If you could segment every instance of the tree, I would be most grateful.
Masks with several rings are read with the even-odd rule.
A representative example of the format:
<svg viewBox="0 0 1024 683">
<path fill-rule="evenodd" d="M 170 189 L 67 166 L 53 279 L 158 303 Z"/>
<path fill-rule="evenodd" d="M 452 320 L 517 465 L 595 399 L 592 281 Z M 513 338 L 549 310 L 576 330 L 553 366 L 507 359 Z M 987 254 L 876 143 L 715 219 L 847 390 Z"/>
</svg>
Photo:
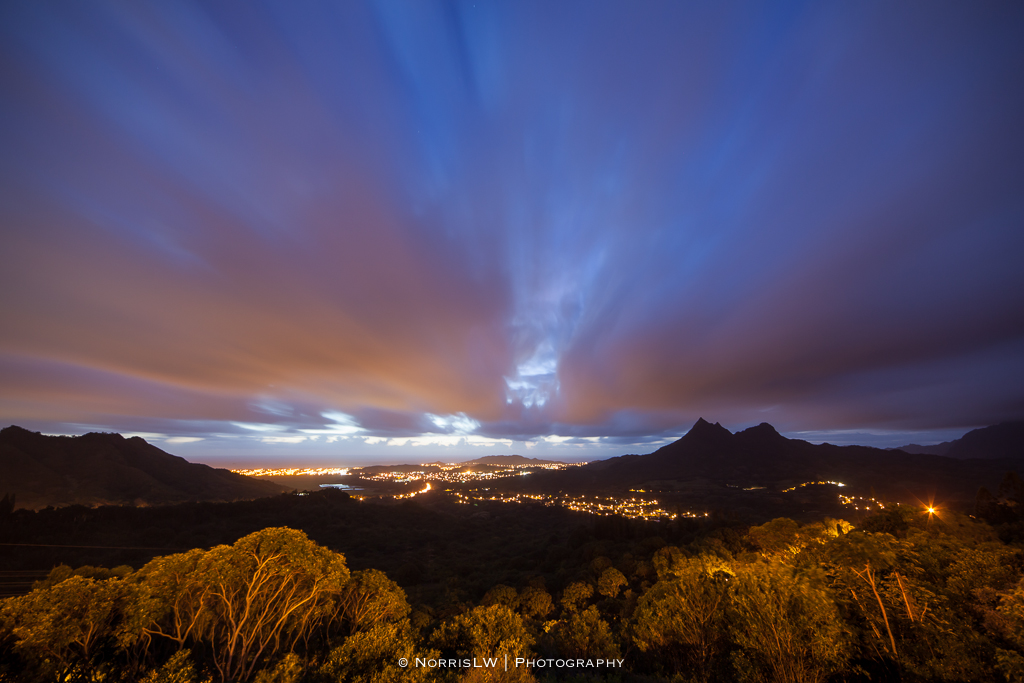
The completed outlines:
<svg viewBox="0 0 1024 683">
<path fill-rule="evenodd" d="M 1024 627 L 1024 580 L 1013 589 L 1002 596 L 997 610 L 1001 621 L 1000 627 L 1001 634 L 1005 640 L 1013 649 L 997 648 L 996 653 L 996 666 L 1008 681 L 1016 683 L 1024 680 Z"/>
<path fill-rule="evenodd" d="M 738 649 L 733 658 L 743 680 L 785 683 L 818 683 L 844 667 L 850 656 L 849 638 L 834 602 L 819 582 L 796 574 L 792 568 L 780 563 L 761 564 L 738 567 L 730 607 L 730 630 Z"/>
<path fill-rule="evenodd" d="M 591 606 L 584 610 L 574 612 L 565 620 L 558 622 L 553 631 L 555 645 L 560 655 L 573 658 L 599 658 L 606 659 L 617 658 L 620 654 L 620 650 L 612 635 L 608 623 L 602 619 L 596 607 Z"/>
<path fill-rule="evenodd" d="M 481 605 L 502 604 L 510 609 L 515 610 L 519 607 L 520 597 L 515 589 L 507 585 L 499 584 L 488 590 L 481 601 Z"/>
<path fill-rule="evenodd" d="M 874 513 L 863 520 L 859 529 L 869 533 L 886 533 L 898 538 L 904 538 L 910 527 L 910 521 L 915 514 L 903 506 L 895 505 L 888 505 L 885 509 Z"/>
<path fill-rule="evenodd" d="M 244 537 L 231 546 L 218 546 L 208 551 L 194 550 L 188 553 L 156 559 L 140 571 L 140 579 L 150 585 L 161 604 L 146 627 L 148 633 L 169 638 L 181 647 L 189 640 L 209 646 L 214 665 L 223 681 L 242 681 L 250 679 L 258 664 L 281 652 L 291 650 L 333 616 L 349 579 L 349 572 L 342 556 L 312 542 L 302 532 L 282 527 L 265 529 Z"/>
<path fill-rule="evenodd" d="M 652 563 L 656 571 L 658 580 L 662 580 L 674 576 L 679 572 L 687 572 L 687 557 L 680 549 L 674 546 L 664 546 L 656 551 L 652 557 Z"/>
<path fill-rule="evenodd" d="M 925 680 L 980 680 L 991 676 L 992 648 L 969 626 L 974 590 L 987 580 L 1004 586 L 1009 575 L 1001 564 L 1006 555 L 983 544 L 969 548 L 956 537 L 936 531 L 911 530 L 904 540 L 887 533 L 867 533 L 856 531 L 834 539 L 824 547 L 821 556 L 831 577 L 834 595 L 845 602 L 849 622 L 859 630 L 865 658 L 872 659 L 901 676 L 913 676 Z M 970 528 L 960 529 L 944 524 L 945 530 L 985 537 L 984 530 Z"/>
<path fill-rule="evenodd" d="M 4 520 L 11 515 L 15 507 L 16 499 L 14 494 L 6 493 L 0 501 L 0 520 Z"/>
<path fill-rule="evenodd" d="M 131 651 L 140 642 L 143 600 L 137 587 L 120 579 L 97 580 L 73 575 L 60 583 L 5 601 L 0 617 L 15 639 L 14 648 L 42 678 L 54 680 L 72 680 L 79 677 L 102 677 L 102 671 L 134 671 L 138 660 Z"/>
<path fill-rule="evenodd" d="M 340 610 L 350 634 L 366 629 L 378 622 L 396 622 L 407 618 L 411 610 L 402 588 L 379 570 L 369 569 L 353 573 L 344 588 L 340 601 Z"/>
<path fill-rule="evenodd" d="M 461 658 L 492 658 L 503 663 L 506 656 L 512 661 L 517 657 L 530 657 L 534 640 L 526 629 L 520 616 L 502 604 L 477 607 L 443 624 L 434 634 L 433 641 L 443 654 L 451 654 Z M 490 667 L 472 668 L 467 671 L 465 681 L 498 681 L 505 682 L 534 680 L 528 670 L 522 667 L 510 667 L 507 672 L 501 667 Z"/>
<path fill-rule="evenodd" d="M 598 581 L 598 592 L 603 595 L 609 598 L 616 598 L 623 586 L 627 585 L 627 579 L 619 570 L 613 567 L 609 567 L 602 572 Z"/>
<path fill-rule="evenodd" d="M 657 583 L 640 598 L 634 617 L 633 640 L 642 652 L 650 653 L 656 661 L 666 664 L 672 671 L 691 670 L 698 680 L 708 681 L 713 673 L 716 658 L 726 647 L 726 610 L 733 570 L 718 558 L 702 556 L 678 564 L 673 575 Z"/>
<path fill-rule="evenodd" d="M 151 670 L 141 679 L 141 683 L 196 683 L 197 673 L 194 664 L 191 659 L 191 653 L 187 648 L 176 651 L 162 666 Z M 208 677 L 204 683 L 211 683 Z"/>
<path fill-rule="evenodd" d="M 57 584 L 73 576 L 100 580 L 112 578 L 124 578 L 132 575 L 133 571 L 131 567 L 123 565 L 111 569 L 87 565 L 72 569 L 69 565 L 62 564 L 53 568 L 45 579 L 33 583 L 32 589 L 45 589 Z"/>
<path fill-rule="evenodd" d="M 573 582 L 566 587 L 561 598 L 561 604 L 566 611 L 571 612 L 579 610 L 585 602 L 590 599 L 594 591 L 592 586 L 586 583 L 580 582 Z"/>
<path fill-rule="evenodd" d="M 401 681 L 405 683 L 418 683 L 433 678 L 433 671 L 427 667 L 419 667 L 415 665 L 416 658 L 431 659 L 440 656 L 437 650 L 418 650 L 407 620 L 396 622 L 379 622 L 346 638 L 342 645 L 333 649 L 319 671 L 329 680 L 341 683 L 387 683 L 391 681 Z M 404 668 L 399 665 L 399 659 L 405 659 L 409 664 Z"/>
<path fill-rule="evenodd" d="M 542 619 L 552 612 L 553 606 L 553 602 L 550 594 L 542 588 L 538 587 L 527 587 L 519 597 L 519 605 L 521 613 L 528 618 Z"/>
<path fill-rule="evenodd" d="M 194 637 L 197 626 L 205 615 L 204 611 L 211 587 L 198 569 L 207 552 L 201 549 L 194 549 L 189 552 L 154 558 L 135 575 L 134 580 L 145 585 L 153 599 L 151 618 L 143 628 L 147 637 L 160 636 L 175 642 L 179 651 L 183 649 L 188 641 Z"/>
<path fill-rule="evenodd" d="M 209 617 L 200 621 L 200 638 L 211 645 L 215 666 L 226 681 L 247 680 L 262 657 L 268 657 L 282 649 L 290 650 L 298 640 L 312 632 L 333 610 L 333 601 L 340 596 L 349 578 L 349 573 L 342 556 L 312 542 L 302 532 L 284 528 L 268 528 L 244 537 L 231 546 L 218 546 L 207 552 L 196 569 L 204 578 L 203 590 L 209 590 L 204 604 Z"/>
<path fill-rule="evenodd" d="M 764 556 L 773 557 L 792 557 L 799 553 L 804 544 L 800 538 L 798 523 L 788 518 L 777 518 L 762 525 L 751 527 L 748 533 L 748 537 Z"/>
</svg>

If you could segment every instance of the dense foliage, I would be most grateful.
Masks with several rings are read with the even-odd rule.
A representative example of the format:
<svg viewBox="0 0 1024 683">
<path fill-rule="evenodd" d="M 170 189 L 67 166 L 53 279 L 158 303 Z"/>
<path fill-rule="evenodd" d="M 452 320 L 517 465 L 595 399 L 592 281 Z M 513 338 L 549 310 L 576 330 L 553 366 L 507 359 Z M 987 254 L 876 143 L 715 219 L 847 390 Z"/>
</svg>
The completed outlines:
<svg viewBox="0 0 1024 683">
<path fill-rule="evenodd" d="M 550 529 L 532 531 L 551 547 L 543 562 L 507 571 L 474 596 L 474 584 L 459 583 L 457 567 L 449 576 L 400 571 L 399 583 L 378 569 L 352 570 L 342 554 L 313 541 L 302 531 L 271 525 L 228 544 L 154 557 L 137 569 L 58 566 L 28 594 L 0 602 L 0 681 L 317 682 L 601 680 L 628 681 L 1024 681 L 1024 551 L 982 520 L 946 512 L 933 516 L 906 508 L 890 507 L 853 525 L 833 518 L 805 524 L 781 518 L 754 527 L 709 526 L 665 539 L 656 525 L 636 534 L 605 522 L 559 535 Z M 413 666 L 415 660 L 461 662 L 491 658 L 501 662 L 508 658 L 623 659 L 625 667 L 583 670 L 565 668 Z"/>
</svg>

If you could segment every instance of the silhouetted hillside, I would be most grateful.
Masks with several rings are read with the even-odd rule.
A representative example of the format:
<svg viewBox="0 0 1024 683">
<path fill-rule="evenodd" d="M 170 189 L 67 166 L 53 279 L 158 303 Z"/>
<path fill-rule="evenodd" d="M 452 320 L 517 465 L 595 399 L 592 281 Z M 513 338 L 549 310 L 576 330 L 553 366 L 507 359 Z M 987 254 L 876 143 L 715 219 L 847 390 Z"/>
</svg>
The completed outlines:
<svg viewBox="0 0 1024 683">
<path fill-rule="evenodd" d="M 1024 421 L 1014 421 L 979 429 L 973 430 L 957 440 L 953 441 L 947 455 L 956 458 L 999 458 L 1024 459 Z"/>
<path fill-rule="evenodd" d="M 962 459 L 1024 459 L 1024 421 L 1013 421 L 970 431 L 959 439 L 932 445 L 909 444 L 898 449 L 908 453 L 942 455 Z"/>
<path fill-rule="evenodd" d="M 684 489 L 700 482 L 733 487 L 765 487 L 778 490 L 802 483 L 817 481 L 839 481 L 866 491 L 872 487 L 881 495 L 902 498 L 909 492 L 926 492 L 963 500 L 973 500 L 979 486 L 1001 480 L 1007 471 L 1020 468 L 1024 463 L 1019 459 L 991 457 L 985 460 L 970 460 L 861 446 L 838 446 L 785 438 L 766 422 L 734 434 L 722 426 L 700 419 L 683 438 L 648 455 L 627 455 L 592 463 L 579 469 L 538 476 L 528 485 L 564 488 L 572 490 L 622 488 Z"/>
<path fill-rule="evenodd" d="M 930 445 L 909 444 L 896 448 L 890 448 L 886 450 L 901 450 L 907 453 L 916 454 L 947 455 L 953 442 L 942 442 L 942 443 Z"/>
<path fill-rule="evenodd" d="M 532 458 L 519 455 L 491 455 L 459 463 L 465 465 L 501 465 L 508 466 L 512 465 L 535 466 L 559 463 L 562 461 L 555 461 Z"/>
<path fill-rule="evenodd" d="M 285 490 L 283 486 L 194 463 L 167 453 L 138 437 L 126 439 L 117 433 L 91 433 L 76 437 L 48 436 L 12 426 L 0 430 L 0 489 L 16 496 L 18 507 L 37 509 L 45 506 L 115 504 L 148 505 L 193 501 L 232 501 L 275 495 Z"/>
<path fill-rule="evenodd" d="M 995 458 L 1012 459 L 1024 459 L 1024 421 L 1014 421 L 988 427 L 972 430 L 959 439 L 930 446 L 920 446 L 915 443 L 900 448 L 911 453 L 929 453 L 963 459 L 991 459 Z"/>
</svg>

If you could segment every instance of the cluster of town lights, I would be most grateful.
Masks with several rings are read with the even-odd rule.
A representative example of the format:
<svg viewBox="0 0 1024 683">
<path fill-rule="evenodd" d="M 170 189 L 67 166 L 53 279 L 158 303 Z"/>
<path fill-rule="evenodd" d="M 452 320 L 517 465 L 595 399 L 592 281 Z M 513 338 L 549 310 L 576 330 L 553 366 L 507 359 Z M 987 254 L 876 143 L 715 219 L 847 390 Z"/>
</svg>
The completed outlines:
<svg viewBox="0 0 1024 683">
<path fill-rule="evenodd" d="M 423 489 L 404 494 L 397 495 L 393 496 L 395 500 L 402 499 L 411 498 L 416 496 L 422 494 L 426 493 L 431 490 L 431 485 L 428 481 Z"/>
<path fill-rule="evenodd" d="M 559 463 L 503 465 L 486 465 L 495 469 L 480 471 L 474 470 L 465 465 L 455 465 L 447 464 L 431 464 L 430 467 L 438 467 L 440 471 L 419 470 L 409 472 L 391 471 L 371 473 L 363 473 L 357 470 L 350 473 L 368 481 L 399 483 L 404 483 L 423 480 L 444 483 L 459 484 L 482 480 L 487 480 L 525 475 L 538 470 L 550 470 L 554 471 L 581 466 L 587 463 Z"/>
<path fill-rule="evenodd" d="M 310 475 L 314 476 L 337 475 L 348 475 L 350 468 L 334 468 L 272 468 L 240 469 L 230 470 L 234 473 L 246 476 L 258 477 L 277 476 L 297 476 Z"/>
<path fill-rule="evenodd" d="M 884 504 L 880 501 L 872 497 L 856 496 L 847 496 L 840 493 L 839 497 L 841 504 L 848 506 L 853 506 L 855 510 L 862 510 L 869 511 L 873 509 L 872 505 L 879 510 L 884 509 Z"/>
<path fill-rule="evenodd" d="M 492 465 L 490 471 L 475 471 L 465 464 L 447 463 L 433 463 L 423 466 L 437 469 L 429 471 L 361 473 L 359 468 L 267 468 L 231 470 L 246 476 L 355 475 L 364 480 L 393 483 L 408 483 L 422 481 L 426 484 L 422 489 L 389 497 L 397 500 L 411 498 L 432 491 L 431 482 L 458 484 L 524 475 L 537 470 L 558 470 L 585 465 L 587 463 L 564 463 Z M 488 489 L 461 492 L 445 488 L 445 492 L 455 497 L 459 503 L 467 504 L 483 501 L 510 503 L 534 502 L 550 506 L 562 506 L 575 511 L 598 515 L 617 515 L 632 519 L 667 519 L 707 517 L 709 513 L 673 512 L 658 507 L 658 501 L 635 497 L 623 498 L 584 496 L 492 492 Z M 884 503 L 872 497 L 839 495 L 840 504 L 859 510 L 885 509 Z M 845 487 L 844 483 L 830 480 L 806 482 L 784 489 L 782 493 L 793 492 L 802 487 L 826 485 Z M 930 517 L 938 513 L 938 508 L 927 504 L 924 509 Z M 650 493 L 642 489 L 630 489 L 634 493 Z M 367 496 L 353 495 L 357 499 L 362 500 Z M 751 487 L 743 490 L 761 489 L 765 487 Z"/>
<path fill-rule="evenodd" d="M 540 503 L 547 506 L 561 506 L 575 511 L 604 516 L 616 515 L 632 519 L 641 519 L 648 520 L 707 517 L 708 513 L 672 512 L 658 507 L 658 501 L 633 497 L 624 499 L 596 496 L 574 496 L 566 494 L 553 495 L 491 492 L 485 489 L 485 493 L 478 490 L 467 492 L 448 490 L 446 492 L 455 497 L 460 504 L 472 504 L 483 501 L 509 503 Z"/>
<path fill-rule="evenodd" d="M 833 485 L 839 487 L 845 487 L 845 483 L 834 481 L 814 481 L 812 482 L 805 482 L 783 490 L 783 493 L 795 491 L 797 489 L 803 487 L 817 485 Z"/>
<path fill-rule="evenodd" d="M 879 510 L 884 509 L 884 504 L 876 498 L 861 496 L 846 495 L 839 493 L 839 502 L 845 506 L 851 506 L 856 510 L 871 511 L 873 508 Z M 803 487 L 818 485 L 830 485 L 840 487 L 847 486 L 841 482 L 828 480 L 830 481 L 818 481 L 806 482 L 784 489 L 783 493 L 791 492 Z"/>
</svg>

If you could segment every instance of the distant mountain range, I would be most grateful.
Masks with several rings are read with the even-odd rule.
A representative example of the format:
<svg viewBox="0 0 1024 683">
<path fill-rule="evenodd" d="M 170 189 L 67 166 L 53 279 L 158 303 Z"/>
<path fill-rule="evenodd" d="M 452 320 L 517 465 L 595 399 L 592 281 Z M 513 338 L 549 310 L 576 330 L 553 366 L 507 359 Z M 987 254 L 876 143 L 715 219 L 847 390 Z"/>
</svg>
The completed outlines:
<svg viewBox="0 0 1024 683">
<path fill-rule="evenodd" d="M 17 507 L 37 509 L 50 505 L 57 506 L 73 504 L 153 505 L 192 501 L 230 501 L 272 496 L 291 489 L 273 483 L 194 463 L 167 453 L 139 437 L 125 438 L 117 433 L 90 433 L 80 436 L 49 436 L 12 426 L 0 430 L 0 495 L 14 494 Z"/>
<path fill-rule="evenodd" d="M 928 446 L 909 444 L 898 449 L 908 453 L 938 455 L 961 459 L 1024 458 L 1024 421 L 1015 421 L 973 430 L 956 440 Z"/>
<path fill-rule="evenodd" d="M 909 494 L 936 494 L 971 501 L 980 486 L 996 487 L 1008 471 L 1024 472 L 1024 422 L 1007 423 L 973 431 L 955 441 L 931 447 L 909 446 L 901 450 L 811 443 L 783 437 L 767 422 L 736 433 L 700 418 L 684 437 L 647 455 L 625 455 L 558 472 L 544 472 L 522 479 L 521 485 L 553 490 L 586 490 L 639 488 L 682 489 L 703 486 L 782 489 L 809 481 L 841 481 L 856 488 L 899 499 Z M 294 488 L 190 462 L 167 453 L 138 437 L 126 438 L 114 433 L 92 433 L 77 437 L 47 436 L 13 426 L 0 430 L 0 495 L 15 494 L 18 506 L 37 509 L 48 505 L 101 504 L 154 505 L 190 501 L 229 501 L 271 496 Z M 515 455 L 482 457 L 460 465 L 544 465 L 554 462 Z M 362 472 L 396 471 L 404 466 L 377 466 L 362 468 Z M 436 465 L 404 465 L 409 471 L 436 469 Z"/>
<path fill-rule="evenodd" d="M 961 439 L 970 442 L 998 445 L 998 450 L 973 452 L 989 454 L 972 459 L 961 459 L 925 453 L 912 453 L 861 446 L 838 446 L 785 438 L 766 422 L 734 434 L 719 424 L 700 419 L 682 438 L 647 455 L 627 455 L 591 463 L 583 467 L 546 475 L 526 484 L 564 487 L 579 490 L 606 488 L 639 488 L 672 489 L 708 483 L 737 487 L 766 487 L 777 490 L 807 482 L 838 481 L 866 491 L 871 487 L 881 495 L 899 499 L 911 492 L 934 493 L 962 500 L 972 499 L 981 485 L 996 486 L 1008 470 L 1024 470 L 1024 433 L 993 427 L 998 438 L 988 438 L 994 433 L 981 430 L 983 438 Z M 1015 453 L 1016 457 L 1005 457 L 1005 453 Z"/>
<path fill-rule="evenodd" d="M 509 466 L 537 466 L 553 464 L 565 464 L 560 461 L 545 460 L 527 457 L 519 455 L 493 455 L 462 462 L 461 465 L 486 465 Z"/>
</svg>

